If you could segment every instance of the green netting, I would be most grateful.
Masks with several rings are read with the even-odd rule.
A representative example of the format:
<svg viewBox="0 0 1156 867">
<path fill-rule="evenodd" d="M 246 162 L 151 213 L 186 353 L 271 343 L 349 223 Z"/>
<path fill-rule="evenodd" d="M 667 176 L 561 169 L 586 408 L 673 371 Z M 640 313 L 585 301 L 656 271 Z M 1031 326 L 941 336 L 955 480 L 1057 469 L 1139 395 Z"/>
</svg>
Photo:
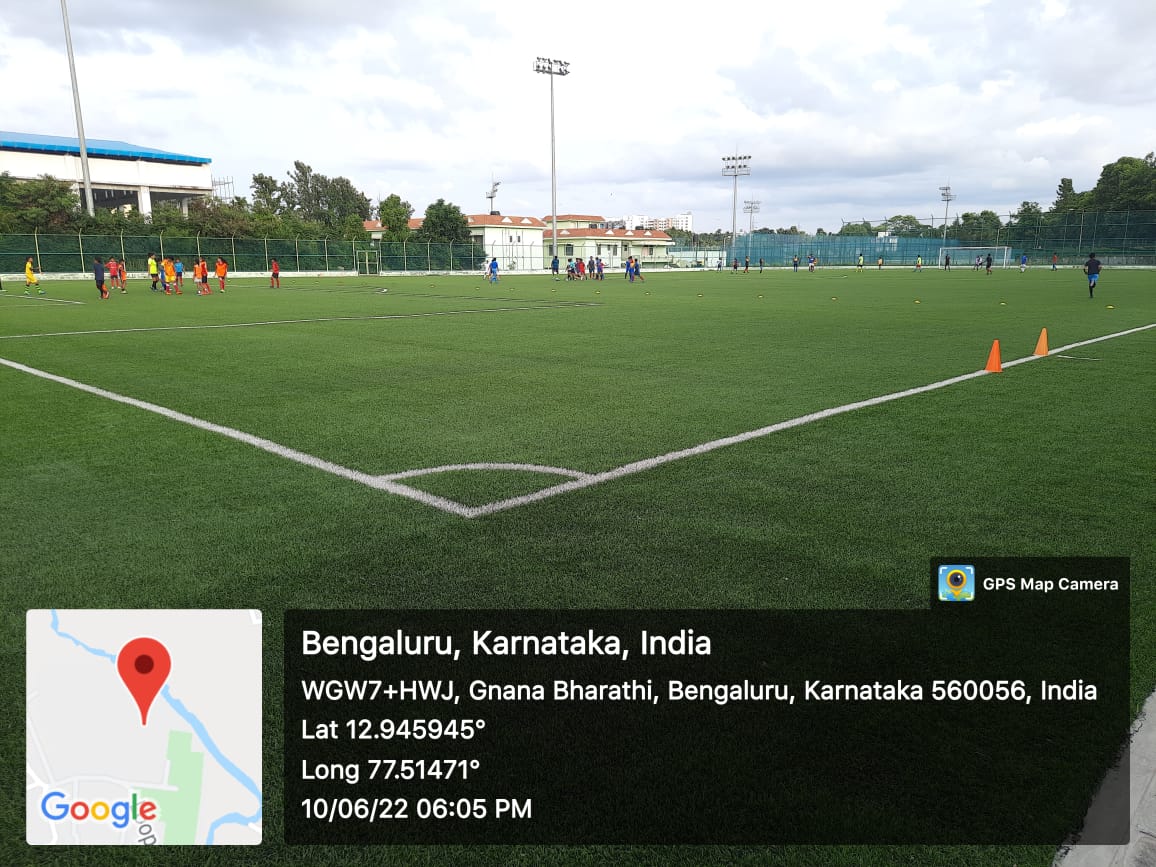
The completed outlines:
<svg viewBox="0 0 1156 867">
<path fill-rule="evenodd" d="M 749 254 L 754 264 L 762 257 L 768 265 L 779 266 L 789 264 L 795 254 L 804 262 L 809 254 L 814 254 L 822 265 L 853 265 L 861 252 L 867 265 L 874 265 L 881 255 L 886 265 L 911 264 L 921 255 L 925 264 L 936 263 L 941 246 L 974 246 L 1011 247 L 1014 262 L 1025 252 L 1034 263 L 1049 262 L 1054 253 L 1061 264 L 1080 264 L 1093 251 L 1108 265 L 1156 266 L 1156 212 L 1068 212 L 1007 217 L 997 228 L 982 228 L 965 224 L 948 226 L 946 242 L 941 231 L 923 236 L 892 235 L 880 238 L 873 234 L 849 235 L 788 235 L 757 233 L 749 236 Z M 672 254 L 682 263 L 698 261 L 712 268 L 720 257 L 729 268 L 736 256 L 742 266 L 748 253 L 748 238 L 742 236 L 733 248 L 681 246 L 672 247 Z"/>
<path fill-rule="evenodd" d="M 226 259 L 232 272 L 265 272 L 275 257 L 285 272 L 372 272 L 479 271 L 492 254 L 498 256 L 503 273 L 539 270 L 545 266 L 540 247 L 507 246 L 489 251 L 476 242 L 445 244 L 418 242 L 337 241 L 321 239 L 272 239 L 189 237 L 158 233 L 149 235 L 25 234 L 0 235 L 0 273 L 20 273 L 29 255 L 44 273 L 88 272 L 94 256 L 124 260 L 131 272 L 145 272 L 148 254 L 167 255 L 190 263 L 200 255 L 211 264 L 219 257 Z M 735 247 L 676 245 L 664 254 L 671 264 L 715 267 L 720 258 L 727 268 L 737 256 L 742 267 L 748 254 L 754 267 L 761 257 L 767 266 L 788 266 L 796 254 L 804 264 L 808 255 L 815 255 L 821 265 L 853 266 L 861 253 L 867 266 L 875 266 L 880 256 L 888 266 L 912 264 L 919 255 L 927 266 L 937 263 L 941 246 L 1010 246 L 1014 262 L 1025 252 L 1033 263 L 1049 262 L 1054 253 L 1062 264 L 1079 264 L 1094 250 L 1106 265 L 1156 266 L 1156 212 L 1067 212 L 1008 217 L 997 226 L 949 225 L 946 242 L 940 232 L 922 236 L 892 235 L 793 235 L 756 233 L 740 239 Z"/>
</svg>

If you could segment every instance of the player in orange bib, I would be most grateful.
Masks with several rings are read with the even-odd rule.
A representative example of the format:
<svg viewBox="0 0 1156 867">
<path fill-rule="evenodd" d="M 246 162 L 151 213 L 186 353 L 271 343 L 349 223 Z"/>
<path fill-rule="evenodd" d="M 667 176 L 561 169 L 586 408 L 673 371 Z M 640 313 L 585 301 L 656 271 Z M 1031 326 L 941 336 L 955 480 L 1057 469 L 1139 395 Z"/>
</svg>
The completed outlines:
<svg viewBox="0 0 1156 867">
<path fill-rule="evenodd" d="M 223 293 L 225 292 L 226 281 L 228 269 L 226 261 L 222 258 L 218 257 L 215 267 L 215 272 L 219 282 L 219 291 Z"/>
<path fill-rule="evenodd" d="M 162 266 L 164 274 L 165 294 L 183 294 L 176 284 L 176 275 L 174 263 L 171 258 L 166 256 L 162 261 Z"/>
</svg>

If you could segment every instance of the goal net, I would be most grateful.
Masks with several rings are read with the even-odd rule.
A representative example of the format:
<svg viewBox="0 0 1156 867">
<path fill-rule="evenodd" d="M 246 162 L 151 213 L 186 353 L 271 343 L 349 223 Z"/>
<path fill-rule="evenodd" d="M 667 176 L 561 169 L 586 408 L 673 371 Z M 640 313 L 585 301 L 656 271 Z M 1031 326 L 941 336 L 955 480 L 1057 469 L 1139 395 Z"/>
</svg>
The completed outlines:
<svg viewBox="0 0 1156 867">
<path fill-rule="evenodd" d="M 977 256 L 980 261 L 979 268 L 986 269 L 986 257 L 991 254 L 993 268 L 1005 269 L 1011 266 L 1012 258 L 1012 252 L 1010 246 L 961 246 L 957 247 L 940 247 L 938 253 L 938 267 L 944 267 L 947 255 L 951 257 L 951 269 L 976 268 Z"/>
</svg>

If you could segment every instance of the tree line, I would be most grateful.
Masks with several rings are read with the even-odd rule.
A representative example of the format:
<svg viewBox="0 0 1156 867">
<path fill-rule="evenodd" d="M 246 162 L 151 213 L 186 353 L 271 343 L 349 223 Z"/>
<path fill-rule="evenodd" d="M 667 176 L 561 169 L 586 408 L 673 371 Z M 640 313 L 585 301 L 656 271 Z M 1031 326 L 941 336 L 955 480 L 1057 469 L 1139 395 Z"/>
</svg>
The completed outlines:
<svg viewBox="0 0 1156 867">
<path fill-rule="evenodd" d="M 0 233 L 29 234 L 34 232 L 143 235 L 161 231 L 178 235 L 215 237 L 300 238 L 368 241 L 369 235 L 362 224 L 375 216 L 383 223 L 383 240 L 430 242 L 468 242 L 470 229 L 459 207 L 440 198 L 427 207 L 421 228 L 412 232 L 408 225 L 415 209 L 394 193 L 376 205 L 346 177 L 329 177 L 298 160 L 282 181 L 263 173 L 253 174 L 249 196 L 223 199 L 198 197 L 190 200 L 187 217 L 175 202 L 157 202 L 148 218 L 135 209 L 98 209 L 91 218 L 82 205 L 82 194 L 71 182 L 47 176 L 22 182 L 0 172 Z"/>
<path fill-rule="evenodd" d="M 158 231 L 216 237 L 264 237 L 369 240 L 363 222 L 375 217 L 382 223 L 384 241 L 467 242 L 469 227 L 459 207 L 440 198 L 426 207 L 423 225 L 415 231 L 408 226 L 415 209 L 395 193 L 374 204 L 344 176 L 330 178 L 298 160 L 283 181 L 261 172 L 252 176 L 249 197 L 192 199 L 187 216 L 172 202 L 157 203 L 149 219 L 136 210 L 100 210 L 89 218 L 72 183 L 47 176 L 21 183 L 6 173 L 0 174 L 0 233 L 25 234 L 35 231 L 50 233 L 146 234 Z M 1071 178 L 1061 178 L 1053 205 L 1045 211 L 1038 202 L 1024 201 L 1005 223 L 992 209 L 963 213 L 947 226 L 947 237 L 967 243 L 987 243 L 1000 235 L 1013 244 L 1018 234 L 1065 222 L 1071 214 L 1085 212 L 1156 211 L 1156 155 L 1151 151 L 1144 157 L 1122 157 L 1104 167 L 1093 189 L 1077 193 Z M 873 236 L 879 232 L 911 237 L 943 236 L 943 229 L 909 215 L 896 215 L 875 225 L 868 221 L 845 223 L 834 235 Z M 672 228 L 668 233 L 680 244 L 720 249 L 729 243 L 729 232 L 692 233 Z M 807 235 L 795 225 L 788 228 L 759 228 L 755 234 Z M 820 227 L 815 235 L 829 234 Z"/>
<path fill-rule="evenodd" d="M 967 243 L 989 243 L 998 237 L 1006 238 L 1009 244 L 1042 228 L 1061 225 L 1080 212 L 1156 211 L 1156 153 L 1150 152 L 1143 158 L 1123 157 L 1103 167 L 1097 183 L 1091 190 L 1076 192 L 1071 178 L 1061 178 L 1053 204 L 1046 211 L 1036 201 L 1024 201 L 1006 221 L 990 209 L 960 214 L 947 227 L 946 237 Z M 821 227 L 815 235 L 874 236 L 881 232 L 908 237 L 943 237 L 943 224 L 937 226 L 908 214 L 893 216 L 876 224 L 866 221 L 845 223 L 838 231 L 829 233 Z M 708 233 L 694 233 L 672 229 L 667 232 L 680 244 L 705 248 L 722 248 L 728 244 L 730 233 L 721 229 Z M 807 233 L 793 225 L 788 228 L 762 228 L 754 230 L 754 234 L 796 235 Z"/>
</svg>

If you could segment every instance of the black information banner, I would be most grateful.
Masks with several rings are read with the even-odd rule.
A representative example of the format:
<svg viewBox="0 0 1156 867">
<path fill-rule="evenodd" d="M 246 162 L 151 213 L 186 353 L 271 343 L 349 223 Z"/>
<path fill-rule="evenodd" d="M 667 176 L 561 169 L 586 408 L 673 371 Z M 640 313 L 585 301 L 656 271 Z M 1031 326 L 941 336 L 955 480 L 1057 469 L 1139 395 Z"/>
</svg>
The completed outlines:
<svg viewBox="0 0 1156 867">
<path fill-rule="evenodd" d="M 285 828 L 289 844 L 491 843 L 754 844 L 1058 844 L 1074 832 L 1086 843 L 1122 843 L 1128 839 L 1127 773 L 1115 778 L 1117 809 L 1094 826 L 1083 827 L 1085 812 L 1110 766 L 1127 756 L 1129 620 L 1128 560 L 1121 558 L 948 558 L 931 562 L 929 606 L 903 611 L 601 610 L 288 611 L 285 622 Z"/>
</svg>

